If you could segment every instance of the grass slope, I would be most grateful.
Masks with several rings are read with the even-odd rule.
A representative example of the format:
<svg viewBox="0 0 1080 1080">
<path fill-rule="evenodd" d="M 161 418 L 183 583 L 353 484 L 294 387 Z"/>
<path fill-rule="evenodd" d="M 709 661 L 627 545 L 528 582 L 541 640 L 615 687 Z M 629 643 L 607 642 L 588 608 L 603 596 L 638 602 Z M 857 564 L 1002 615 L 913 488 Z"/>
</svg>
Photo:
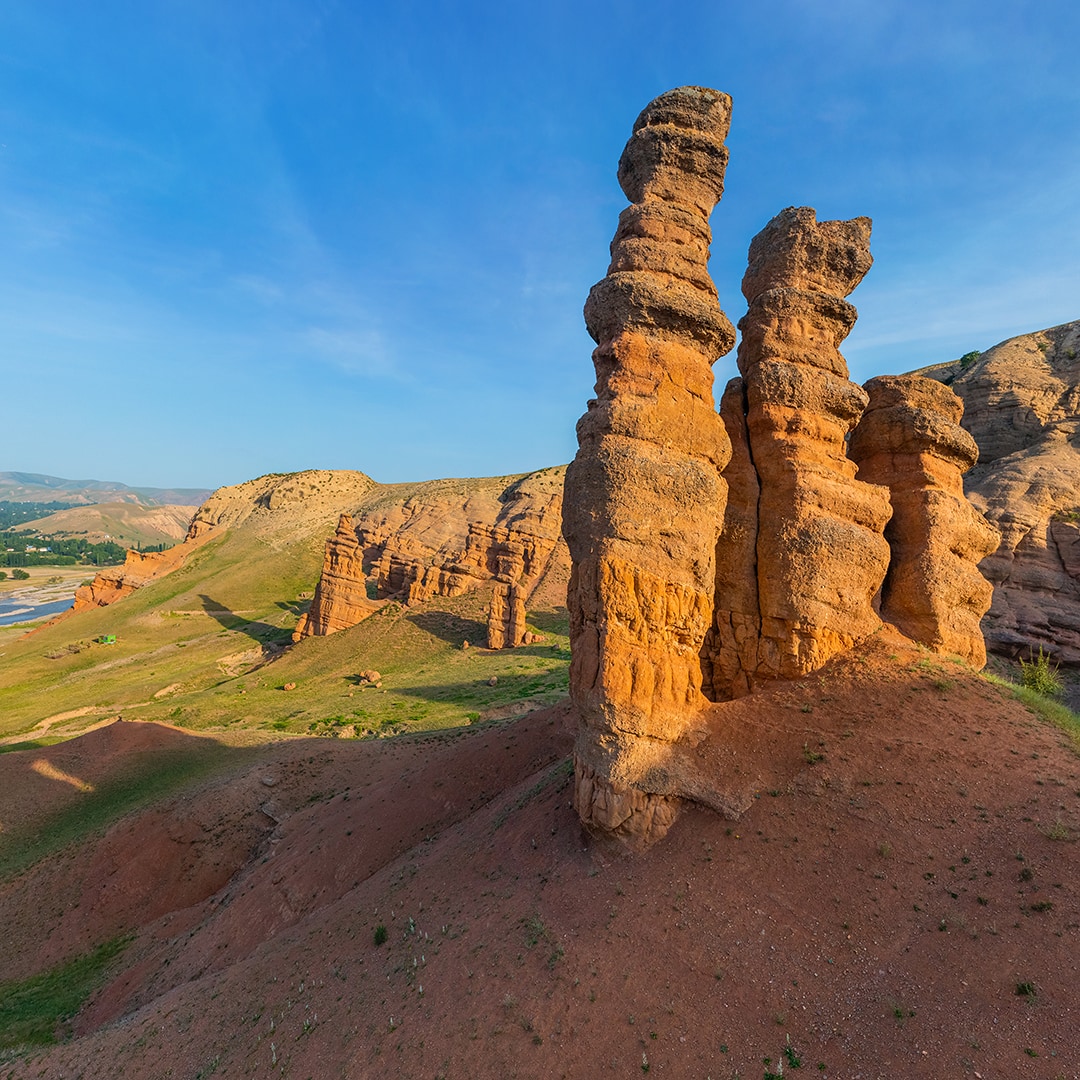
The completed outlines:
<svg viewBox="0 0 1080 1080">
<path fill-rule="evenodd" d="M 534 707 L 549 703 L 566 694 L 569 657 L 565 610 L 531 612 L 533 630 L 545 635 L 541 644 L 495 653 L 480 647 L 486 638 L 486 592 L 405 608 L 395 604 L 350 630 L 290 647 L 291 634 L 322 569 L 323 533 L 286 542 L 240 527 L 198 549 L 181 568 L 111 607 L 76 614 L 27 638 L 5 642 L 0 653 L 0 738 L 25 741 L 82 729 L 110 714 L 163 722 L 204 731 L 256 729 L 267 734 L 379 735 L 467 723 L 527 701 Z M 357 673 L 371 668 L 384 676 L 380 688 L 360 686 Z M 102 634 L 116 634 L 117 644 L 104 646 L 94 640 Z"/>
</svg>

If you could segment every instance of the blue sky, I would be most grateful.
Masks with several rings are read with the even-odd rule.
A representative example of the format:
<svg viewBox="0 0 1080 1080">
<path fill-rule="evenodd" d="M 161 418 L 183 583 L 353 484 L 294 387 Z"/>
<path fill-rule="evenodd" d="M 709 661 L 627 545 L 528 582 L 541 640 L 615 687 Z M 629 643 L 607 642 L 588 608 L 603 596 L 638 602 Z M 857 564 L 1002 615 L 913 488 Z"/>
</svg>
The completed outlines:
<svg viewBox="0 0 1080 1080">
<path fill-rule="evenodd" d="M 782 207 L 809 204 L 823 217 L 872 216 L 875 266 L 852 297 L 861 317 L 844 350 L 856 380 L 949 359 L 1016 334 L 1080 318 L 1080 6 L 1069 0 L 1018 2 L 756 0 L 752 3 L 452 2 L 289 0 L 6 1 L 0 8 L 0 468 L 164 486 L 219 486 L 273 471 L 356 467 L 383 481 L 519 472 L 567 461 L 594 376 L 580 310 L 590 286 L 606 272 L 608 245 L 624 201 L 614 174 L 634 117 L 652 97 L 678 84 L 712 85 L 735 98 L 726 195 L 713 216 L 713 273 L 725 311 L 736 322 L 745 308 L 739 289 L 750 238 Z M 733 353 L 714 365 L 719 386 L 735 372 Z"/>
</svg>

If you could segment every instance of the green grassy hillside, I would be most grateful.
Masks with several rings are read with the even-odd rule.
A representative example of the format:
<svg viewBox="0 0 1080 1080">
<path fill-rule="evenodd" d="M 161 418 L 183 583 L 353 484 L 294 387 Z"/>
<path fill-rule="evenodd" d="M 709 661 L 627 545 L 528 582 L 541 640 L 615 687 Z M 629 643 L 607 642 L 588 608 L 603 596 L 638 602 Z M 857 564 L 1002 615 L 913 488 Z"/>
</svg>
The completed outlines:
<svg viewBox="0 0 1080 1080">
<path fill-rule="evenodd" d="M 394 603 L 351 630 L 290 646 L 291 633 L 318 579 L 328 527 L 296 535 L 270 533 L 244 524 L 204 544 L 179 569 L 112 606 L 77 614 L 27 637 L 0 645 L 0 738 L 24 741 L 77 732 L 109 716 L 154 720 L 205 731 L 316 734 L 358 737 L 466 723 L 558 699 L 566 693 L 569 653 L 564 610 L 530 612 L 532 628 L 545 636 L 541 643 L 503 652 L 486 651 L 486 592 L 404 608 Z M 381 687 L 361 685 L 359 671 L 375 669 L 383 676 Z M 117 644 L 101 645 L 93 639 L 115 633 Z"/>
</svg>

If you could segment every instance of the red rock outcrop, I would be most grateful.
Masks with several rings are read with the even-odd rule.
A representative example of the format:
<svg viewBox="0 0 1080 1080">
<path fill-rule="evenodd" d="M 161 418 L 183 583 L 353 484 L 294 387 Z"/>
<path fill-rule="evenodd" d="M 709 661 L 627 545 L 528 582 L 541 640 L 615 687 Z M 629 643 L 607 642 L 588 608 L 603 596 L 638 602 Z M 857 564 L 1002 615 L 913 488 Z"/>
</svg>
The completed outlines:
<svg viewBox="0 0 1080 1080">
<path fill-rule="evenodd" d="M 166 574 L 177 568 L 196 545 L 181 544 L 162 552 L 146 553 L 128 550 L 122 567 L 110 567 L 100 570 L 89 585 L 80 586 L 75 590 L 74 606 L 64 616 L 85 610 L 109 605 L 129 595 L 149 582 Z"/>
<path fill-rule="evenodd" d="M 870 401 L 850 440 L 849 454 L 859 467 L 859 479 L 888 488 L 894 513 L 884 532 L 892 553 L 881 596 L 881 614 L 909 637 L 938 652 L 958 655 L 982 668 L 987 657 L 979 622 L 990 606 L 993 588 L 978 570 L 977 562 L 997 549 L 1001 535 L 964 496 L 962 475 L 975 463 L 979 452 L 973 437 L 959 425 L 964 405 L 948 387 L 929 379 L 911 376 L 879 376 L 864 384 Z"/>
<path fill-rule="evenodd" d="M 378 486 L 353 515 L 352 540 L 340 530 L 328 546 L 311 616 L 298 627 L 294 640 L 354 625 L 370 610 L 366 598 L 369 584 L 378 601 L 393 599 L 406 604 L 419 603 L 436 596 L 459 596 L 494 581 L 500 582 L 489 621 L 489 639 L 502 642 L 497 647 L 522 643 L 524 635 L 524 606 L 548 580 L 568 576 L 568 555 L 560 534 L 563 470 L 556 468 L 516 477 L 434 481 L 422 484 Z"/>
<path fill-rule="evenodd" d="M 730 442 L 713 405 L 711 364 L 734 344 L 734 330 L 721 309 L 707 267 L 710 240 L 709 215 L 723 192 L 731 98 L 712 90 L 686 86 L 657 97 L 638 117 L 619 164 L 618 181 L 632 205 L 622 212 L 612 245 L 609 274 L 591 290 L 585 309 L 586 326 L 595 341 L 596 397 L 578 424 L 579 452 L 567 472 L 563 527 L 573 564 L 568 600 L 572 649 L 571 695 L 583 725 L 576 752 L 575 804 L 585 824 L 634 839 L 655 839 L 670 823 L 675 808 L 664 795 L 651 794 L 648 776 L 663 748 L 679 738 L 703 705 L 700 651 L 712 617 L 715 546 L 725 508 L 726 486 L 720 475 L 730 456 Z"/>
<path fill-rule="evenodd" d="M 838 346 L 854 325 L 857 311 L 845 299 L 870 268 L 870 219 L 818 222 L 811 208 L 789 208 L 775 217 L 752 241 L 742 288 L 750 307 L 740 324 L 742 335 L 738 355 L 745 415 L 740 425 L 737 383 L 724 414 L 736 446 L 745 442 L 758 486 L 753 559 L 749 554 L 753 522 L 739 522 L 739 532 L 721 541 L 724 560 L 738 560 L 724 570 L 718 588 L 715 619 L 714 691 L 719 698 L 745 692 L 757 678 L 796 677 L 815 669 L 881 625 L 872 603 L 885 576 L 890 550 L 882 533 L 891 513 L 887 489 L 855 479 L 856 466 L 846 455 L 846 439 L 864 410 L 868 395 L 851 380 Z M 748 507 L 754 495 L 746 455 L 735 457 L 731 485 L 746 493 L 739 500 Z M 760 633 L 756 636 L 752 605 L 755 590 L 760 614 Z"/>
<path fill-rule="evenodd" d="M 1080 665 L 1080 449 L 1080 320 L 1004 341 L 978 356 L 916 372 L 947 383 L 965 403 L 964 425 L 979 446 L 979 461 L 965 477 L 965 489 L 972 503 L 1001 531 L 1001 545 L 979 565 L 994 587 L 992 604 L 981 624 L 987 647 L 995 653 L 1026 658 L 1040 647 L 1065 664 Z"/>
<path fill-rule="evenodd" d="M 294 643 L 309 635 L 327 635 L 356 624 L 380 608 L 381 604 L 368 598 L 366 588 L 366 576 L 363 570 L 363 550 L 357 539 L 351 515 L 342 513 L 336 532 L 326 543 L 323 569 L 309 611 L 301 616 L 293 635 Z"/>
<path fill-rule="evenodd" d="M 523 591 L 517 582 L 500 582 L 496 583 L 493 593 L 488 618 L 487 641 L 489 649 L 499 649 L 518 646 L 525 643 L 526 633 L 526 609 Z"/>
</svg>

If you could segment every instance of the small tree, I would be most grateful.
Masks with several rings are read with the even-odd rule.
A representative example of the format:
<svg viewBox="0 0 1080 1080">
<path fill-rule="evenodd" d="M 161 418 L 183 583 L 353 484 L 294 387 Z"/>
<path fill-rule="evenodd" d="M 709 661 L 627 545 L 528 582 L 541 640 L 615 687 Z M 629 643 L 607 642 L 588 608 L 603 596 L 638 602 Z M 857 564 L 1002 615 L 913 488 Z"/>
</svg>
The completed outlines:
<svg viewBox="0 0 1080 1080">
<path fill-rule="evenodd" d="M 15 568 L 12 572 L 12 577 L 17 580 L 28 580 L 31 575 L 26 570 L 19 568 Z"/>
</svg>

